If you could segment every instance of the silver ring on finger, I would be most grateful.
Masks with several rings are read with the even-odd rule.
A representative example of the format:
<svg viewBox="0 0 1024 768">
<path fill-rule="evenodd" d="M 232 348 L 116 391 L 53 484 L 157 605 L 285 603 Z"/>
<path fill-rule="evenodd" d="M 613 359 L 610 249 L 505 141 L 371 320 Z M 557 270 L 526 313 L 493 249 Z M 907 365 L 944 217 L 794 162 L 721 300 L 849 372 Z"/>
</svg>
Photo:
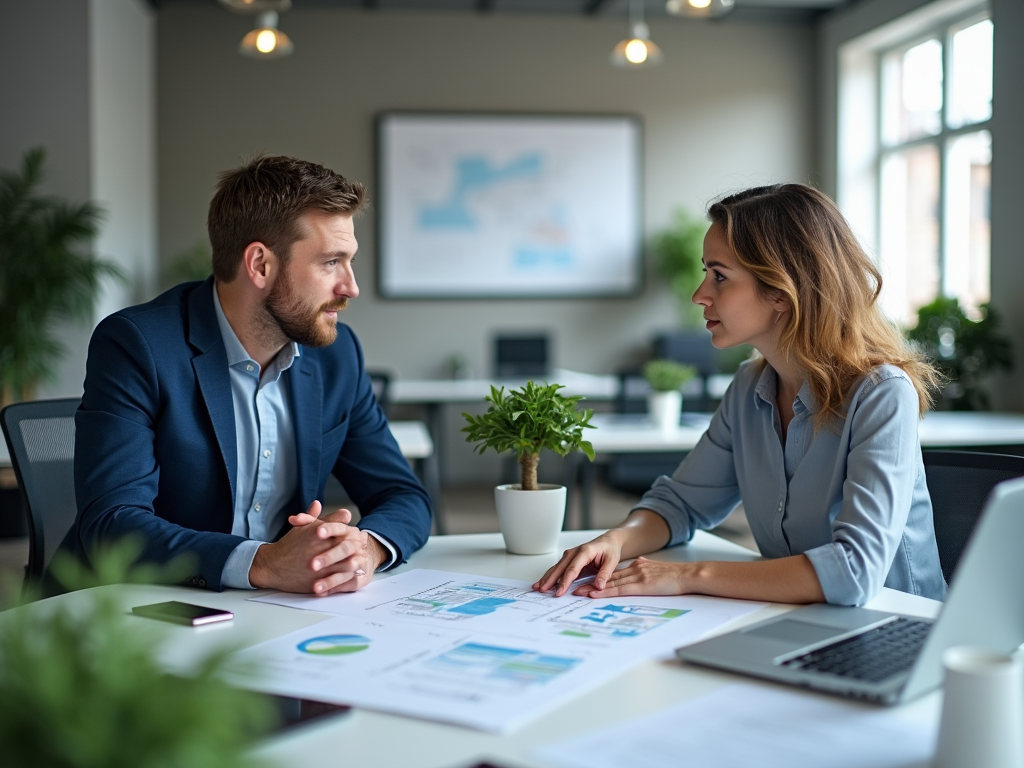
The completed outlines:
<svg viewBox="0 0 1024 768">
<path fill-rule="evenodd" d="M 355 575 L 359 577 L 366 575 L 366 571 L 361 568 L 359 568 L 354 571 L 354 575 Z"/>
</svg>

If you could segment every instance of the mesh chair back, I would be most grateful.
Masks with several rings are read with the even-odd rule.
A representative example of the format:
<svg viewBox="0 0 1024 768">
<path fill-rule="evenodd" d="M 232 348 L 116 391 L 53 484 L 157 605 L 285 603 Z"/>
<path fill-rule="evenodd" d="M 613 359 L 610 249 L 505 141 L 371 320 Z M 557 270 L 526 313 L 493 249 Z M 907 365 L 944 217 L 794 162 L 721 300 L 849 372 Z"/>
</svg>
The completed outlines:
<svg viewBox="0 0 1024 768">
<path fill-rule="evenodd" d="M 390 373 L 382 370 L 373 370 L 367 369 L 367 374 L 370 379 L 373 392 L 378 403 L 384 411 L 385 415 L 389 415 L 390 405 L 390 401 L 389 397 L 391 378 Z"/>
<path fill-rule="evenodd" d="M 991 491 L 998 483 L 1024 475 L 1024 456 L 1017 456 L 965 451 L 923 450 L 923 456 L 927 483 L 932 503 L 936 537 L 942 570 L 947 583 L 951 582 L 959 559 L 976 524 Z"/>
<path fill-rule="evenodd" d="M 80 402 L 77 398 L 19 403 L 7 407 L 0 414 L 0 419 L 29 521 L 30 548 L 26 577 L 27 581 L 38 581 L 77 515 L 77 510 L 74 486 L 73 467 L 75 432 L 74 415 Z"/>
</svg>

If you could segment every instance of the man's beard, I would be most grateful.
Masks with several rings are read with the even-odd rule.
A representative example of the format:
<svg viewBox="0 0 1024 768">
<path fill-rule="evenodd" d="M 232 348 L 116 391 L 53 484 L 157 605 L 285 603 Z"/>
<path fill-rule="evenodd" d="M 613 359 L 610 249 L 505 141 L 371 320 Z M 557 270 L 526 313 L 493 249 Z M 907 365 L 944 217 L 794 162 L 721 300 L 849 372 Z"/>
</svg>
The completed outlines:
<svg viewBox="0 0 1024 768">
<path fill-rule="evenodd" d="M 324 324 L 325 312 L 331 310 L 343 311 L 347 305 L 347 297 L 314 308 L 305 303 L 296 295 L 286 269 L 282 270 L 277 280 L 262 303 L 269 324 L 273 324 L 287 339 L 309 347 L 325 347 L 333 343 L 337 337 L 337 329 L 335 324 Z"/>
</svg>

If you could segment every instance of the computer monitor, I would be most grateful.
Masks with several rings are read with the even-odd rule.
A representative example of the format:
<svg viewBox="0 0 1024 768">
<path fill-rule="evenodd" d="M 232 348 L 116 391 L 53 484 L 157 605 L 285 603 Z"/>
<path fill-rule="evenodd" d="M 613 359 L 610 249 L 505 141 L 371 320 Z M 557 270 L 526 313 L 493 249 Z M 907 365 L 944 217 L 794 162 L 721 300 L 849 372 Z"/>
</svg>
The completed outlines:
<svg viewBox="0 0 1024 768">
<path fill-rule="evenodd" d="M 495 356 L 495 374 L 497 378 L 518 378 L 547 375 L 549 371 L 548 339 L 546 335 L 500 335 L 495 338 L 494 348 Z"/>
</svg>

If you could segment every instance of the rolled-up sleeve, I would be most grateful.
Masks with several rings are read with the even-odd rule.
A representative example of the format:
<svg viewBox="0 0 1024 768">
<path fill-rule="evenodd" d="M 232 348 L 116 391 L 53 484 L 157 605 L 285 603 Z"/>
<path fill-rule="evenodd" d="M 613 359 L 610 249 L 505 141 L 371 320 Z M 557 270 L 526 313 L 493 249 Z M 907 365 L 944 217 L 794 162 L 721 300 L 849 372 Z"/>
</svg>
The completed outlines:
<svg viewBox="0 0 1024 768">
<path fill-rule="evenodd" d="M 877 380 L 867 379 L 851 406 L 855 411 L 847 417 L 849 449 L 841 503 L 831 524 L 832 542 L 806 551 L 829 603 L 841 605 L 862 605 L 878 593 L 884 585 L 908 520 L 920 461 L 918 434 L 919 404 L 917 393 L 909 380 L 902 376 L 890 376 Z"/>
<path fill-rule="evenodd" d="M 707 431 L 671 476 L 660 476 L 633 509 L 649 509 L 664 518 L 670 529 L 670 540 L 667 547 L 690 541 L 697 529 L 710 529 L 724 520 L 740 501 L 733 451 L 730 396 L 727 396 L 713 417 Z"/>
</svg>

